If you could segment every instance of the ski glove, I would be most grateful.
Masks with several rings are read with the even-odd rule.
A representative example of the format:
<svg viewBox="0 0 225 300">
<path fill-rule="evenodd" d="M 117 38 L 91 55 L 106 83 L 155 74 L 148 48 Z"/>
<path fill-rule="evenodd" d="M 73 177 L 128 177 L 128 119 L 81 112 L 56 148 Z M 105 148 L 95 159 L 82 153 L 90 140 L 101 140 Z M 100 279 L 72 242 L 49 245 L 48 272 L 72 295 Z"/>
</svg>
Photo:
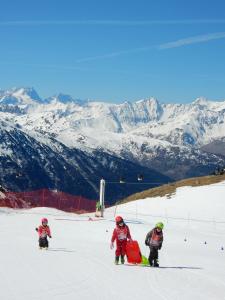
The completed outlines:
<svg viewBox="0 0 225 300">
<path fill-rule="evenodd" d="M 111 241 L 110 248 L 111 249 L 115 248 L 114 247 L 114 245 Z"/>
</svg>

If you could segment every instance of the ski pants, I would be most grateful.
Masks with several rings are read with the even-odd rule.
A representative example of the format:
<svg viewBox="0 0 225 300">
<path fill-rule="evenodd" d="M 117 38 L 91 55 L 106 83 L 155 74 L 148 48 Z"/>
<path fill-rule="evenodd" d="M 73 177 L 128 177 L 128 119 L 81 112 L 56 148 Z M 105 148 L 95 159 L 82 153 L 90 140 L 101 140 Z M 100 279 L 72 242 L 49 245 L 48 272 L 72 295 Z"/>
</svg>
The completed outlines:
<svg viewBox="0 0 225 300">
<path fill-rule="evenodd" d="M 121 240 L 117 240 L 116 243 L 116 249 L 115 254 L 118 258 L 120 255 L 123 256 L 126 254 L 126 247 L 127 241 L 125 240 L 119 241 Z"/>
<path fill-rule="evenodd" d="M 39 247 L 44 248 L 48 248 L 48 241 L 47 237 L 41 238 L 40 236 L 39 241 Z"/>
<path fill-rule="evenodd" d="M 152 261 L 150 262 L 155 261 L 158 259 L 158 247 L 150 246 L 150 248 L 149 261 Z"/>
</svg>

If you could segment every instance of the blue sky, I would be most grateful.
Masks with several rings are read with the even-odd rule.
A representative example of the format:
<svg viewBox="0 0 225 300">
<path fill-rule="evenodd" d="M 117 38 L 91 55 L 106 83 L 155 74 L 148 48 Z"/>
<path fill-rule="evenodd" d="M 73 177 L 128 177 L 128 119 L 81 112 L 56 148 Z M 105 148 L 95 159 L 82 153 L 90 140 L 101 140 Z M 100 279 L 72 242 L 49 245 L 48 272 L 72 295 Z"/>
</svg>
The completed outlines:
<svg viewBox="0 0 225 300">
<path fill-rule="evenodd" d="M 5 89 L 16 86 L 33 86 L 42 98 L 61 92 L 70 94 L 76 98 L 100 100 L 118 103 L 128 100 L 133 101 L 153 96 L 165 103 L 172 102 L 187 103 L 200 96 L 204 96 L 212 100 L 225 100 L 225 1 L 193 0 L 186 1 L 180 0 L 159 0 L 155 1 L 149 0 L 112 0 L 86 0 L 80 1 L 74 0 L 4 1 L 0 0 L 0 88 Z"/>
</svg>

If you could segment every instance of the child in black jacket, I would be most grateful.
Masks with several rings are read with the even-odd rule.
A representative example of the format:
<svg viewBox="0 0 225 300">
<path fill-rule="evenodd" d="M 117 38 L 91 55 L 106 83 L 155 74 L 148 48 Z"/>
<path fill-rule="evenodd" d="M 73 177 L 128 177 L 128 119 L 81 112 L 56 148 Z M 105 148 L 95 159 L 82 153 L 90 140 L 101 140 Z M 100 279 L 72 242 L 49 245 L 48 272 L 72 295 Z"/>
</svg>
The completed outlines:
<svg viewBox="0 0 225 300">
<path fill-rule="evenodd" d="M 150 266 L 159 267 L 158 258 L 158 250 L 160 250 L 162 246 L 163 240 L 163 234 L 162 230 L 164 226 L 163 223 L 160 222 L 156 224 L 155 228 L 154 228 L 149 232 L 148 233 L 145 240 L 145 245 L 149 246 L 150 247 L 150 251 L 149 258 L 148 258 Z"/>
</svg>

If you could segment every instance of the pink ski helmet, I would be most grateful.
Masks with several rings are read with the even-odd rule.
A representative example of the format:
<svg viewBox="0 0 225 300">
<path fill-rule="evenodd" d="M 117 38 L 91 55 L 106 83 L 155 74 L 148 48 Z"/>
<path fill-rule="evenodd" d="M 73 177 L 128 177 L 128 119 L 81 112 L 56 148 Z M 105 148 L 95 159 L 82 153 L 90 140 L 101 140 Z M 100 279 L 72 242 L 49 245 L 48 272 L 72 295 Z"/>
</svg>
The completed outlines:
<svg viewBox="0 0 225 300">
<path fill-rule="evenodd" d="M 117 216 L 115 219 L 117 225 L 118 224 L 123 223 L 123 218 L 121 216 Z"/>
<path fill-rule="evenodd" d="M 124 219 L 120 216 L 117 216 L 115 219 L 116 222 L 119 222 L 123 220 Z"/>
<path fill-rule="evenodd" d="M 48 224 L 48 219 L 46 218 L 42 218 L 41 223 L 42 221 L 42 225 L 43 223 Z"/>
</svg>

